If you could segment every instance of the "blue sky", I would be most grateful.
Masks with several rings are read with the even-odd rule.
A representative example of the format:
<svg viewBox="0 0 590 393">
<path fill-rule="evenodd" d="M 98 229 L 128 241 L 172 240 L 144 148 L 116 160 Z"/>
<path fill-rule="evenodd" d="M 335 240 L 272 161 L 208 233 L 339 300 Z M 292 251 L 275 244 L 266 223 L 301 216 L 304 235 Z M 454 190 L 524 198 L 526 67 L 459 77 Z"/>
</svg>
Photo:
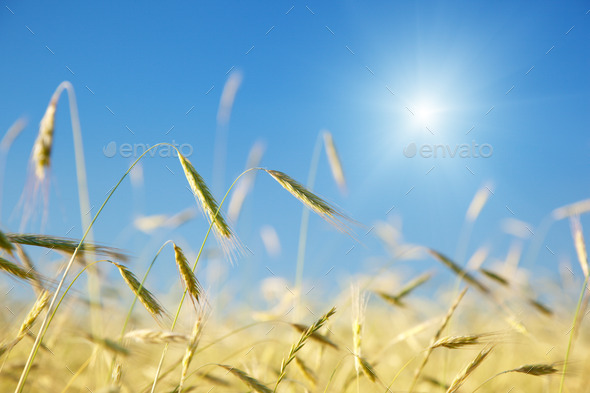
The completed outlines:
<svg viewBox="0 0 590 393">
<path fill-rule="evenodd" d="M 1 229 L 16 231 L 20 225 L 18 202 L 26 182 L 26 167 L 41 117 L 55 88 L 63 80 L 71 81 L 76 91 L 82 126 L 92 205 L 98 205 L 132 161 L 119 155 L 106 157 L 102 149 L 109 144 L 153 144 L 165 141 L 192 145 L 191 161 L 212 186 L 218 199 L 244 167 L 251 146 L 261 140 L 266 147 L 261 166 L 285 172 L 305 183 L 318 133 L 323 129 L 332 131 L 347 177 L 349 194 L 341 195 L 330 174 L 325 154 L 320 158 L 316 190 L 364 226 L 354 228 L 362 245 L 330 228 L 317 217 L 311 219 L 305 273 L 309 281 L 324 279 L 326 287 L 346 275 L 375 268 L 375 258 L 386 261 L 387 253 L 369 229 L 379 220 L 402 220 L 405 239 L 455 256 L 467 206 L 479 188 L 490 184 L 494 192 L 474 226 L 467 255 L 485 243 L 491 246 L 489 263 L 504 258 L 514 239 L 502 230 L 502 221 L 511 217 L 531 224 L 533 231 L 553 209 L 589 197 L 590 132 L 590 32 L 588 4 L 581 1 L 528 3 L 502 2 L 246 2 L 228 1 L 170 4 L 150 1 L 139 6 L 117 2 L 98 6 L 73 2 L 5 2 L 0 10 L 0 84 L 2 91 L 0 130 L 7 130 L 20 115 L 28 118 L 28 126 L 9 150 L 3 190 Z M 139 272 L 164 240 L 171 238 L 190 249 L 199 248 L 205 228 L 202 216 L 174 231 L 162 230 L 150 236 L 133 231 L 130 224 L 137 215 L 173 214 L 194 205 L 176 158 L 150 158 L 143 161 L 144 185 L 136 191 L 127 180 L 99 218 L 95 231 L 96 240 L 130 251 Z M 275 274 L 294 279 L 301 206 L 267 177 L 259 176 L 235 228 L 240 238 L 253 252 L 228 269 L 229 279 L 244 283 L 270 276 L 269 267 Z M 63 96 L 58 107 L 47 232 L 56 235 L 81 236 L 68 105 Z M 234 103 L 227 132 L 227 157 L 224 178 L 212 179 L 219 102 L 227 76 L 238 69 L 243 78 Z M 534 270 L 556 275 L 558 262 L 570 260 L 577 268 L 568 225 L 565 221 L 554 225 L 543 242 L 555 255 L 541 249 Z M 452 151 L 464 144 L 486 146 L 489 157 L 424 157 L 429 147 L 440 145 Z M 260 237 L 260 227 L 272 224 L 281 239 L 282 253 L 277 259 L 267 256 Z M 176 279 L 170 265 L 163 263 L 157 267 L 166 287 Z M 414 271 L 436 266 L 431 260 L 412 262 Z M 403 150 L 413 143 L 419 154 L 406 158 Z M 39 221 L 30 224 L 27 231 L 40 231 Z M 323 275 L 335 265 L 333 276 Z"/>
</svg>

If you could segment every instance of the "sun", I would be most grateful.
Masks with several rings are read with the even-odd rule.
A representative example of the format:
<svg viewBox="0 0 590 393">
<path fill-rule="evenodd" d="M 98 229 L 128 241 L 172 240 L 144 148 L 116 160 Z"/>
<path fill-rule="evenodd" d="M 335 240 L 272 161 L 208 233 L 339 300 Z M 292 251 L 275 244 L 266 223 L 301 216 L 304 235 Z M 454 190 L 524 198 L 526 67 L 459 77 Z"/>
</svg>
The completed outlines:
<svg viewBox="0 0 590 393">
<path fill-rule="evenodd" d="M 411 110 L 413 123 L 420 128 L 427 128 L 432 134 L 433 130 L 440 126 L 441 115 L 444 111 L 442 105 L 435 100 L 425 97 L 421 97 L 416 100 Z"/>
<path fill-rule="evenodd" d="M 415 115 L 417 121 L 422 125 L 427 125 L 433 122 L 436 112 L 436 108 L 429 103 L 420 103 L 415 109 L 414 115 Z"/>
</svg>

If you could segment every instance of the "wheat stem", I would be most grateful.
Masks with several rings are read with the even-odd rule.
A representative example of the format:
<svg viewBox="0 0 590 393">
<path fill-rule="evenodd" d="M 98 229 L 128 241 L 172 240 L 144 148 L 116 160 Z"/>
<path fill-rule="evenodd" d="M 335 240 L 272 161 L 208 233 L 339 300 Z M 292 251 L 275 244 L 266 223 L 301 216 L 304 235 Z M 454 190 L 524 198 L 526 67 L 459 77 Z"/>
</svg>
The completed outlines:
<svg viewBox="0 0 590 393">
<path fill-rule="evenodd" d="M 296 264 L 295 288 L 298 297 L 301 292 L 301 288 L 303 277 L 303 272 L 308 229 L 309 225 L 310 210 L 304 206 L 301 217 Z M 320 157 L 322 142 L 322 135 L 319 133 L 314 148 L 310 165 L 306 186 L 310 191 L 313 190 Z"/>
<path fill-rule="evenodd" d="M 570 331 L 569 336 L 568 344 L 565 356 L 561 378 L 560 383 L 559 393 L 562 393 L 563 391 L 565 381 L 565 377 L 567 369 L 569 357 L 572 349 L 575 333 L 575 327 L 581 308 L 582 301 L 586 291 L 590 276 L 586 276 L 579 297 L 576 309 L 572 323 L 572 327 Z"/>
</svg>

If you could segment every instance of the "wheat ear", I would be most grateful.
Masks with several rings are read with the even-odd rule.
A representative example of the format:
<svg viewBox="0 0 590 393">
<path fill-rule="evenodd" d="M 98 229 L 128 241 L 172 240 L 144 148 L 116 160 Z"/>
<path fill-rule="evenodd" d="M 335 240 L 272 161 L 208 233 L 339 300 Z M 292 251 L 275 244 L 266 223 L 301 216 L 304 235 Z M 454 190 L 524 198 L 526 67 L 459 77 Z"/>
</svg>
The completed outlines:
<svg viewBox="0 0 590 393">
<path fill-rule="evenodd" d="M 190 267 L 186 257 L 180 247 L 173 243 L 175 254 L 175 260 L 180 274 L 183 282 L 189 294 L 196 302 L 200 302 L 203 290 L 195 275 Z"/>
<path fill-rule="evenodd" d="M 452 393 L 457 392 L 459 388 L 463 385 L 466 380 L 485 359 L 488 356 L 492 349 L 492 347 L 483 350 L 458 374 L 452 382 L 446 393 Z"/>
<path fill-rule="evenodd" d="M 328 320 L 336 311 L 335 307 L 334 307 L 325 314 L 313 324 L 304 332 L 302 334 L 298 342 L 292 346 L 287 357 L 282 360 L 281 366 L 278 379 L 272 392 L 276 392 L 279 385 L 284 378 L 286 374 L 286 370 L 288 366 L 295 358 L 297 352 L 301 350 L 309 338 L 323 326 Z"/>
</svg>

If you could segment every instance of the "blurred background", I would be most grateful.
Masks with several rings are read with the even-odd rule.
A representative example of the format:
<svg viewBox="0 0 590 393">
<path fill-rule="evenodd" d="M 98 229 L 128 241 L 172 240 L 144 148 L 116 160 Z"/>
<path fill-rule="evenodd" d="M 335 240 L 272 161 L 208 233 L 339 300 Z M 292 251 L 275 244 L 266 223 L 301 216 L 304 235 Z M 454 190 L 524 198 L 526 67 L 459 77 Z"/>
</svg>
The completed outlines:
<svg viewBox="0 0 590 393">
<path fill-rule="evenodd" d="M 234 1 L 127 4 L 123 3 L 33 2 L 4 1 L 0 9 L 0 130 L 4 133 L 22 116 L 28 124 L 5 152 L 0 224 L 2 231 L 23 231 L 78 238 L 83 234 L 79 212 L 69 108 L 65 93 L 58 104 L 51 172 L 45 191 L 48 215 L 43 224 L 43 189 L 38 195 L 36 212 L 23 224 L 24 201 L 33 194 L 29 161 L 39 122 L 57 85 L 67 79 L 74 85 L 80 114 L 91 204 L 95 213 L 107 194 L 142 151 L 159 142 L 173 142 L 192 161 L 219 201 L 248 163 L 285 172 L 305 184 L 315 171 L 314 190 L 353 218 L 354 239 L 312 215 L 307 232 L 303 275 L 306 287 L 334 291 L 351 275 L 375 273 L 392 262 L 401 242 L 437 248 L 463 265 L 480 249 L 474 263 L 492 267 L 516 255 L 521 265 L 543 277 L 558 277 L 564 266 L 579 270 L 567 220 L 553 220 L 554 209 L 589 197 L 590 139 L 590 16 L 587 2 L 406 2 L 242 2 Z M 132 267 L 142 273 L 163 241 L 173 239 L 194 258 L 208 227 L 189 190 L 176 156 L 162 148 L 142 160 L 123 183 L 96 222 L 95 241 L 123 249 L 133 256 Z M 264 173 L 258 173 L 238 212 L 231 214 L 235 231 L 247 250 L 232 264 L 221 256 L 210 238 L 199 274 L 206 288 L 222 287 L 242 294 L 269 278 L 283 277 L 290 286 L 295 280 L 303 206 Z M 150 287 L 161 291 L 177 284 L 170 249 L 150 278 Z M 345 174 L 346 187 L 338 186 L 330 169 L 323 132 L 331 133 Z M 445 270 L 429 257 L 394 262 L 408 275 L 430 269 Z M 38 257 L 49 262 L 59 256 L 42 253 Z"/>
</svg>

